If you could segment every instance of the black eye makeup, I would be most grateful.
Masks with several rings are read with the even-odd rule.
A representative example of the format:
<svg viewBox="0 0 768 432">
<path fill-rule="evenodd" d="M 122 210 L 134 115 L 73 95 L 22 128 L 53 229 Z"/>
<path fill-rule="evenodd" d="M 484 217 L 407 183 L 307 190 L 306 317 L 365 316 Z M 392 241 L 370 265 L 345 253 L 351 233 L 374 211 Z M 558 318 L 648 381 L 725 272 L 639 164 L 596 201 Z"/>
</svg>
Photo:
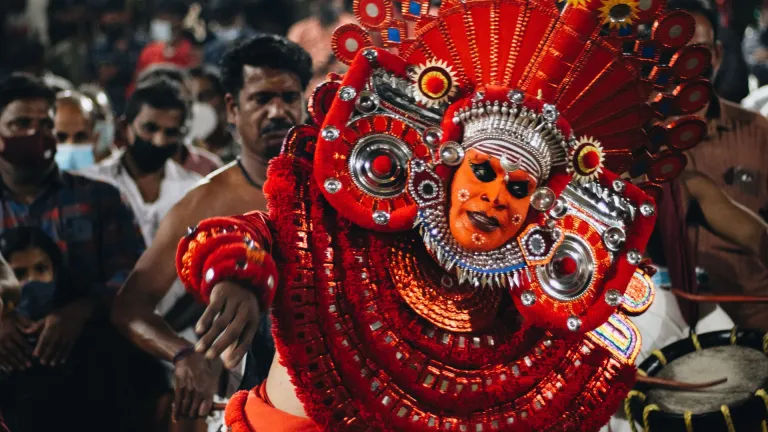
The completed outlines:
<svg viewBox="0 0 768 432">
<path fill-rule="evenodd" d="M 509 181 L 507 184 L 507 188 L 510 194 L 514 197 L 520 199 L 524 198 L 529 195 L 529 182 L 525 181 L 521 181 Z"/>
<path fill-rule="evenodd" d="M 481 163 L 476 163 L 470 162 L 470 165 L 476 178 L 482 182 L 488 183 L 496 179 L 497 175 L 493 169 L 489 160 Z"/>
</svg>

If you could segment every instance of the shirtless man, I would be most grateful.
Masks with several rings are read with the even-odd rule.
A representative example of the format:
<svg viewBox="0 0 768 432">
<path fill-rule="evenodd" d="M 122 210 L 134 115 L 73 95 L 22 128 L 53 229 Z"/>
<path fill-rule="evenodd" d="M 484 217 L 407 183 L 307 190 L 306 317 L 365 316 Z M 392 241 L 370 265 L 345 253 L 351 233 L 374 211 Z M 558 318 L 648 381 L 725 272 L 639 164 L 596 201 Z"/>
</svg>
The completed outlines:
<svg viewBox="0 0 768 432">
<path fill-rule="evenodd" d="M 266 203 L 261 188 L 266 178 L 268 161 L 279 154 L 283 139 L 289 128 L 304 121 L 303 93 L 311 77 L 311 60 L 308 54 L 298 46 L 278 36 L 262 35 L 252 39 L 229 52 L 223 61 L 223 85 L 227 92 L 226 99 L 228 121 L 236 126 L 243 150 L 241 158 L 209 176 L 202 185 L 192 191 L 174 207 L 161 223 L 153 244 L 140 259 L 117 298 L 113 312 L 114 322 L 131 340 L 152 355 L 175 364 L 176 395 L 174 416 L 190 418 L 207 415 L 211 408 L 213 395 L 218 387 L 218 376 L 214 372 L 218 356 L 195 347 L 176 333 L 155 311 L 155 306 L 165 295 L 176 278 L 175 257 L 178 239 L 187 234 L 187 228 L 206 218 L 244 213 L 256 209 L 265 209 Z M 238 349 L 229 351 L 222 358 L 226 367 L 235 368 L 256 334 L 259 326 L 247 327 Z M 253 354 L 266 363 L 252 366 L 268 369 L 273 353 L 262 353 L 264 342 L 254 343 Z M 243 327 L 248 321 L 249 311 L 242 309 L 234 319 Z M 255 384 L 246 377 L 242 386 L 248 388 Z"/>
</svg>

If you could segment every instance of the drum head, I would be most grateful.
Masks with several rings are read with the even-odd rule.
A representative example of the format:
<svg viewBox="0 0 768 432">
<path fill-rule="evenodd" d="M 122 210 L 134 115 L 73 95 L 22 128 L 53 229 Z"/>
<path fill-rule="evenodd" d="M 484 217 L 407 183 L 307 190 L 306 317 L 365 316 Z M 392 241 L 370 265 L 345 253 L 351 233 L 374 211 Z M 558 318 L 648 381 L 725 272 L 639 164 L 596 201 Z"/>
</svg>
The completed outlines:
<svg viewBox="0 0 768 432">
<path fill-rule="evenodd" d="M 693 391 L 680 391 L 638 383 L 625 401 L 625 411 L 648 431 L 681 432 L 743 432 L 764 431 L 763 426 L 768 419 L 768 356 L 768 334 L 758 330 L 733 329 L 690 336 L 656 351 L 639 366 L 640 372 L 652 377 L 657 377 L 694 384 L 716 381 L 727 377 L 726 382 L 710 388 Z"/>
<path fill-rule="evenodd" d="M 727 378 L 726 382 L 710 388 L 696 391 L 678 391 L 658 388 L 650 390 L 647 394 L 649 403 L 658 405 L 662 411 L 679 414 L 689 411 L 693 414 L 700 414 L 718 411 L 722 405 L 735 406 L 751 398 L 759 388 L 764 388 L 768 377 L 768 357 L 760 351 L 742 346 L 719 346 L 698 351 L 685 355 L 667 364 L 656 376 L 681 382 L 696 383 Z"/>
</svg>

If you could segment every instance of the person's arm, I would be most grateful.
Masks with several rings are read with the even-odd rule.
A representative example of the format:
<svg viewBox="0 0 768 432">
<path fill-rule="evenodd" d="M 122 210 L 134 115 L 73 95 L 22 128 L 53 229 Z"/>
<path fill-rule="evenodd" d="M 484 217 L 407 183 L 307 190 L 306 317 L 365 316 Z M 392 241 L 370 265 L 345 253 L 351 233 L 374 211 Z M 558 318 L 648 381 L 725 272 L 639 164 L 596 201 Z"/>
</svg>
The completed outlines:
<svg viewBox="0 0 768 432">
<path fill-rule="evenodd" d="M 685 172 L 682 179 L 689 194 L 698 202 L 707 224 L 715 234 L 758 257 L 764 266 L 768 267 L 768 225 L 757 215 L 734 201 L 712 180 L 700 173 L 694 172 Z"/>
<path fill-rule="evenodd" d="M 188 221 L 194 217 L 188 204 L 189 200 L 185 198 L 172 209 L 161 222 L 152 245 L 141 256 L 116 297 L 112 312 L 113 321 L 120 331 L 141 349 L 158 358 L 172 361 L 176 355 L 192 345 L 192 344 L 178 335 L 155 311 L 156 306 L 170 289 L 177 276 L 174 263 L 177 244 L 186 233 L 186 226 L 196 224 Z"/>
<path fill-rule="evenodd" d="M 208 359 L 222 357 L 226 367 L 233 368 L 241 361 L 258 329 L 261 311 L 269 310 L 277 289 L 278 277 L 276 264 L 272 256 L 272 239 L 265 214 L 259 211 L 240 216 L 211 218 L 202 221 L 191 234 L 186 236 L 179 244 L 177 255 L 177 272 L 188 291 L 208 306 L 199 321 L 196 330 L 202 336 L 196 347 L 198 352 L 205 352 Z"/>
<path fill-rule="evenodd" d="M 133 271 L 115 299 L 113 310 L 113 322 L 132 342 L 148 353 L 173 363 L 175 389 L 174 418 L 184 417 L 191 418 L 208 415 L 211 409 L 220 374 L 218 366 L 220 353 L 214 355 L 180 337 L 155 310 L 157 304 L 166 295 L 177 276 L 175 261 L 178 242 L 187 235 L 187 227 L 196 225 L 199 220 L 209 215 L 216 206 L 197 189 L 192 191 L 169 212 L 161 223 L 152 245 L 140 258 Z M 233 321 L 232 330 L 247 337 L 251 322 L 258 324 L 258 310 L 244 306 L 238 309 L 237 321 Z M 232 295 L 228 292 L 219 295 L 226 297 L 228 305 L 248 305 L 247 292 L 243 293 L 244 300 L 238 300 L 236 289 Z M 249 347 L 253 335 L 242 346 Z"/>
</svg>

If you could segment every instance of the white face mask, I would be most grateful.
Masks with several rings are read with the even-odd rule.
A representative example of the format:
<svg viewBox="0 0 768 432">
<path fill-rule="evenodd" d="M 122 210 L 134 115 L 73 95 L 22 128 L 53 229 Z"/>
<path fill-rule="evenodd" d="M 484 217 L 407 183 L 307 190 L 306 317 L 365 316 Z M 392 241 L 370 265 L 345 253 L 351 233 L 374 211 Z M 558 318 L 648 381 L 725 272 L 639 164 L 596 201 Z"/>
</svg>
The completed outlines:
<svg viewBox="0 0 768 432">
<path fill-rule="evenodd" d="M 189 129 L 189 138 L 203 140 L 208 138 L 218 125 L 218 117 L 214 108 L 210 104 L 204 103 L 196 102 L 192 105 L 190 122 L 188 123 Z"/>
<path fill-rule="evenodd" d="M 153 19 L 150 24 L 150 34 L 151 38 L 155 41 L 165 42 L 169 42 L 172 37 L 172 25 L 170 21 L 158 19 Z"/>
<path fill-rule="evenodd" d="M 78 171 L 91 166 L 95 164 L 95 162 L 92 143 L 85 143 L 81 144 L 58 144 L 55 159 L 59 169 L 69 171 Z"/>
<path fill-rule="evenodd" d="M 214 31 L 217 38 L 226 43 L 230 43 L 236 41 L 238 37 L 239 37 L 241 33 L 241 29 L 236 27 L 232 27 L 228 28 L 222 27 Z"/>
</svg>

